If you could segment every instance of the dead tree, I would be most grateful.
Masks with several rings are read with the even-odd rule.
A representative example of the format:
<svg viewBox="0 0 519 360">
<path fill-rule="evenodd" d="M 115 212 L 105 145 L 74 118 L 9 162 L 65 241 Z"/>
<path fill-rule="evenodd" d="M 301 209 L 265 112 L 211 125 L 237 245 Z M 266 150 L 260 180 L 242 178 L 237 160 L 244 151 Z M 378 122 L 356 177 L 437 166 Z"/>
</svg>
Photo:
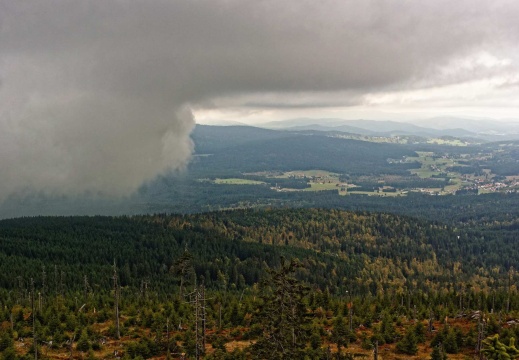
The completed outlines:
<svg viewBox="0 0 519 360">
<path fill-rule="evenodd" d="M 203 348 L 205 353 L 206 337 L 205 338 L 206 331 L 206 307 L 205 288 L 203 284 L 202 283 L 201 290 L 200 300 L 201 304 L 201 312 L 202 332 L 202 350 Z"/>
<path fill-rule="evenodd" d="M 72 337 L 68 343 L 69 355 L 69 359 L 72 360 L 73 358 L 73 345 L 76 335 L 77 335 L 75 331 Z"/>
<path fill-rule="evenodd" d="M 430 334 L 433 330 L 433 314 L 431 308 L 430 311 L 428 323 L 428 331 Z"/>
<path fill-rule="evenodd" d="M 149 281 L 147 280 L 142 280 L 141 282 L 140 291 L 140 295 L 143 300 L 148 300 L 148 289 Z"/>
<path fill-rule="evenodd" d="M 115 334 L 117 339 L 120 339 L 120 329 L 119 308 L 119 290 L 117 273 L 117 269 L 115 260 L 114 258 L 113 271 L 114 297 L 114 312 L 115 316 L 116 334 Z"/>
<path fill-rule="evenodd" d="M 57 296 L 59 292 L 59 286 L 58 273 L 58 269 L 56 264 L 54 267 L 54 295 Z"/>
<path fill-rule="evenodd" d="M 84 302 L 87 302 L 88 296 L 89 285 L 87 276 L 85 274 L 84 276 L 84 295 L 83 293 L 84 298 Z"/>
<path fill-rule="evenodd" d="M 222 305 L 221 300 L 218 304 L 219 308 L 219 315 L 218 330 L 221 331 L 222 327 Z"/>
<path fill-rule="evenodd" d="M 45 301 L 46 289 L 46 272 L 45 265 L 42 265 L 42 286 L 40 302 L 39 306 L 40 308 L 40 313 L 42 310 L 42 305 Z"/>
<path fill-rule="evenodd" d="M 167 348 L 167 352 L 166 359 L 169 360 L 170 358 L 170 343 L 169 326 L 169 316 L 166 320 L 166 330 Z"/>
<path fill-rule="evenodd" d="M 21 276 L 17 276 L 18 284 L 18 304 L 22 305 L 24 300 L 24 284 L 23 280 Z"/>
<path fill-rule="evenodd" d="M 64 278 L 65 274 L 62 270 L 60 273 L 60 288 L 59 292 L 63 297 L 64 293 Z"/>
<path fill-rule="evenodd" d="M 482 343 L 485 337 L 485 320 L 483 312 L 481 312 L 478 321 L 478 335 L 476 347 L 476 356 L 479 356 L 479 360 L 483 359 L 482 347 Z"/>
<path fill-rule="evenodd" d="M 513 277 L 515 272 L 513 267 L 510 267 L 508 274 L 508 280 L 507 299 L 507 306 L 506 310 L 507 314 L 509 313 L 511 309 L 510 306 L 510 299 L 511 295 L 512 283 Z"/>
<path fill-rule="evenodd" d="M 206 329 L 206 306 L 205 289 L 203 284 L 200 286 L 196 286 L 193 292 L 188 295 L 189 299 L 189 303 L 193 306 L 194 316 L 195 317 L 194 324 L 194 330 L 196 343 L 195 350 L 195 356 L 196 360 L 198 360 L 203 356 L 205 352 L 206 336 L 205 337 Z"/>
<path fill-rule="evenodd" d="M 31 313 L 32 321 L 33 342 L 34 354 L 34 356 L 35 360 L 39 359 L 38 358 L 37 336 L 36 332 L 35 321 L 35 305 L 34 292 L 35 294 L 34 286 L 34 282 L 33 278 L 30 279 L 31 285 L 31 301 L 32 315 Z"/>
</svg>

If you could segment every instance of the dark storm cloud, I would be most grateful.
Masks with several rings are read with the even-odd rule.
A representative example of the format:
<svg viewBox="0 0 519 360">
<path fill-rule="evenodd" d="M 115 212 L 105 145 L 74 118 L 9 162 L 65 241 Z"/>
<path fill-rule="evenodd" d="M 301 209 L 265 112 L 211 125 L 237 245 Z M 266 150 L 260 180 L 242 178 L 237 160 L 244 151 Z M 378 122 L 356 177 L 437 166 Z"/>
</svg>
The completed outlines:
<svg viewBox="0 0 519 360">
<path fill-rule="evenodd" d="M 240 101 L 242 108 L 271 109 L 298 109 L 327 108 L 353 106 L 357 105 L 363 100 L 356 93 L 348 92 L 338 91 L 336 92 L 309 93 L 299 92 L 296 97 L 291 93 L 271 93 L 251 95 L 243 97 L 234 97 Z M 249 100 L 246 98 L 253 99 L 255 100 Z M 226 103 L 221 101 L 218 103 Z"/>
<path fill-rule="evenodd" d="M 434 72 L 438 65 L 482 48 L 505 53 L 508 46 L 517 42 L 519 6 L 513 1 L 330 1 L 319 1 L 145 0 L 98 0 L 86 1 L 52 0 L 0 0 L 0 199 L 14 192 L 37 190 L 68 194 L 89 191 L 110 194 L 127 194 L 159 173 L 183 166 L 189 158 L 192 147 L 189 134 L 194 124 L 189 106 L 210 102 L 213 97 L 270 92 L 291 93 L 348 90 L 354 99 L 365 92 L 404 87 Z"/>
</svg>

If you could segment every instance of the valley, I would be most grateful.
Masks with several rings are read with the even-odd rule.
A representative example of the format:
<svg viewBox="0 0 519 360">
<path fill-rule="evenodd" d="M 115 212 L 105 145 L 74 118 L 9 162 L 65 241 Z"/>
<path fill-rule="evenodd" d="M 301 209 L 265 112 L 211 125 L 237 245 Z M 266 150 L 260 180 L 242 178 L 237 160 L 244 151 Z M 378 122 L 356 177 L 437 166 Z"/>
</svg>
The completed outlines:
<svg viewBox="0 0 519 360">
<path fill-rule="evenodd" d="M 518 229 L 517 142 L 466 144 L 423 142 L 412 144 L 360 140 L 241 127 L 215 128 L 197 127 L 193 135 L 197 152 L 185 172 L 161 176 L 142 187 L 137 194 L 116 204 L 103 203 L 112 214 L 120 207 L 122 216 L 24 217 L 0 220 L 0 351 L 5 359 L 34 359 L 34 343 L 39 358 L 138 359 L 271 359 L 279 358 L 338 359 L 461 359 L 471 358 L 491 347 L 490 342 L 515 349 L 511 339 L 519 336 L 519 278 L 516 271 Z M 24 199 L 24 212 L 32 206 L 67 213 L 77 208 L 75 199 L 41 197 Z M 101 204 L 89 198 L 80 211 L 97 212 Z M 295 318 L 276 311 L 287 305 Z M 274 296 L 285 289 L 289 297 Z M 292 342 L 292 332 L 297 332 L 299 341 Z M 280 334 L 274 344 L 269 336 Z M 7 208 L 12 214 L 16 201 Z"/>
</svg>

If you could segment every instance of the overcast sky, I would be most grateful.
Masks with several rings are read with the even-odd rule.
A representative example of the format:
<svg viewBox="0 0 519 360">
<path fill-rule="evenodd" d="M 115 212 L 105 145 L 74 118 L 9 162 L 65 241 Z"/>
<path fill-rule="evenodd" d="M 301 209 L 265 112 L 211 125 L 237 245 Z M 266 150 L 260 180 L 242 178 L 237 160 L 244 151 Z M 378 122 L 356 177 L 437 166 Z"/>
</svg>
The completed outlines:
<svg viewBox="0 0 519 360">
<path fill-rule="evenodd" d="M 518 1 L 440 0 L 431 1 L 269 0 L 97 0 L 81 1 L 59 0 L 0 0 L 0 201 L 11 194 L 37 191 L 55 194 L 129 194 L 141 184 L 161 173 L 183 167 L 189 159 L 192 148 L 189 134 L 196 121 L 234 120 L 249 123 L 294 117 L 321 117 L 409 119 L 440 115 L 471 117 L 519 118 L 519 5 Z"/>
</svg>

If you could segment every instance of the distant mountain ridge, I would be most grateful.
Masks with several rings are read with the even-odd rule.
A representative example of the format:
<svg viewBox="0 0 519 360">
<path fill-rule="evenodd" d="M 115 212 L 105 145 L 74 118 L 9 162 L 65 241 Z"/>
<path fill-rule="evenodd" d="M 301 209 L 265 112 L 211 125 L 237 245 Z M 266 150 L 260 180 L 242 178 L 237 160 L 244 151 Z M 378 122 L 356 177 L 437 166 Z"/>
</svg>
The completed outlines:
<svg viewBox="0 0 519 360">
<path fill-rule="evenodd" d="M 436 118 L 417 120 L 412 123 L 387 120 L 347 120 L 336 118 L 324 118 L 320 119 L 310 118 L 298 118 L 265 123 L 257 126 L 269 129 L 299 131 L 305 130 L 326 131 L 337 131 L 372 136 L 388 136 L 409 135 L 433 138 L 447 136 L 462 138 L 480 139 L 486 141 L 495 141 L 515 139 L 519 139 L 519 123 L 509 122 L 500 122 L 488 120 L 477 120 L 449 117 L 438 117 Z"/>
</svg>

